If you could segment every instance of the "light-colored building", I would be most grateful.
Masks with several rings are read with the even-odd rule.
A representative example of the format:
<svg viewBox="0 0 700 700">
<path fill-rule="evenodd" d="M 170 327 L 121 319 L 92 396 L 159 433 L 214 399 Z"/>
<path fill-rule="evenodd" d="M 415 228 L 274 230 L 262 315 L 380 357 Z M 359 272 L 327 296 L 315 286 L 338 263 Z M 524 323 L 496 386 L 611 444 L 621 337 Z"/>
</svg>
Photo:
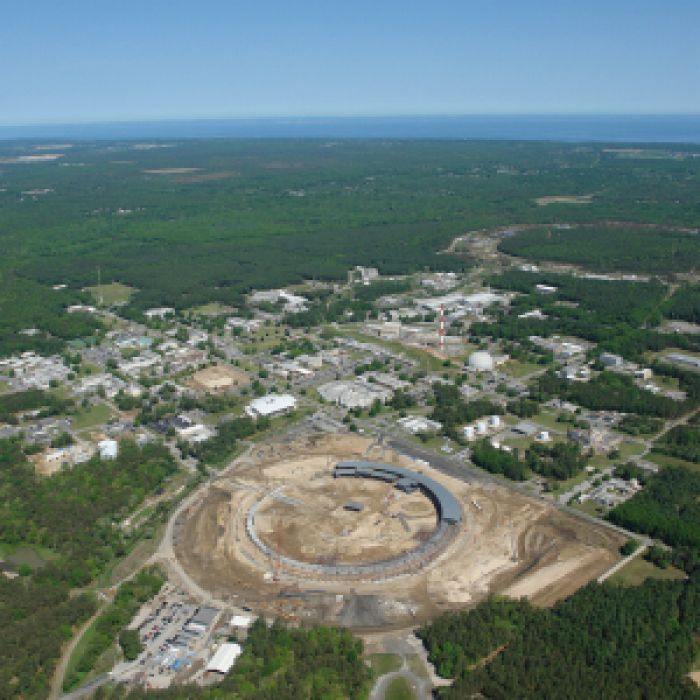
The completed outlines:
<svg viewBox="0 0 700 700">
<path fill-rule="evenodd" d="M 351 381 L 340 380 L 329 382 L 318 387 L 318 392 L 325 401 L 331 402 L 349 409 L 360 408 L 368 408 L 377 400 L 384 402 L 390 399 L 394 391 L 381 385 L 367 382 L 361 379 Z"/>
<path fill-rule="evenodd" d="M 296 398 L 289 394 L 270 394 L 254 399 L 246 408 L 246 413 L 250 416 L 255 418 L 260 417 L 266 417 L 283 414 L 293 410 L 296 406 Z"/>
<path fill-rule="evenodd" d="M 167 316 L 175 313 L 175 309 L 171 307 L 155 307 L 145 311 L 144 314 L 148 319 L 160 318 L 161 320 Z"/>
<path fill-rule="evenodd" d="M 98 442 L 98 449 L 101 460 L 112 460 L 117 458 L 119 449 L 117 440 L 106 439 Z"/>
<path fill-rule="evenodd" d="M 489 372 L 494 370 L 494 360 L 490 353 L 486 351 L 476 351 L 469 356 L 468 361 L 468 368 L 473 371 L 482 372 Z"/>
<path fill-rule="evenodd" d="M 405 416 L 397 421 L 402 428 L 413 434 L 433 432 L 440 430 L 442 426 L 440 422 L 434 421 L 422 416 Z"/>
</svg>

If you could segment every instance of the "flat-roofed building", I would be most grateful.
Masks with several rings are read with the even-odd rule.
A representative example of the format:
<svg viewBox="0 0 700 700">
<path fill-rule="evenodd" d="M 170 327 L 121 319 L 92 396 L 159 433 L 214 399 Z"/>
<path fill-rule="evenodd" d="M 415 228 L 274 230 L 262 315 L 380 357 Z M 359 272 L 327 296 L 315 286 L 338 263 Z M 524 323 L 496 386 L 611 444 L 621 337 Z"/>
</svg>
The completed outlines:
<svg viewBox="0 0 700 700">
<path fill-rule="evenodd" d="M 295 397 L 289 394 L 268 394 L 267 396 L 261 397 L 254 400 L 246 407 L 246 413 L 252 417 L 266 417 L 283 414 L 292 410 L 296 407 L 296 401 Z"/>
<path fill-rule="evenodd" d="M 242 652 L 242 647 L 238 644 L 234 642 L 226 642 L 221 644 L 207 664 L 205 671 L 221 674 L 227 674 L 236 662 Z"/>
</svg>

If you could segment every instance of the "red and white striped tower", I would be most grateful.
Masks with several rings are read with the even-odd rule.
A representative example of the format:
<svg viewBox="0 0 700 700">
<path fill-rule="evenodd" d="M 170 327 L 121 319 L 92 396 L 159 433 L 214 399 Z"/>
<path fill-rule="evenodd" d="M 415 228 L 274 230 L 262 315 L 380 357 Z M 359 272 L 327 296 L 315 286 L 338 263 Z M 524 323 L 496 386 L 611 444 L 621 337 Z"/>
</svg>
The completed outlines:
<svg viewBox="0 0 700 700">
<path fill-rule="evenodd" d="M 441 352 L 444 353 L 445 347 L 445 326 L 444 305 L 441 304 L 440 308 L 439 323 L 439 347 Z"/>
</svg>

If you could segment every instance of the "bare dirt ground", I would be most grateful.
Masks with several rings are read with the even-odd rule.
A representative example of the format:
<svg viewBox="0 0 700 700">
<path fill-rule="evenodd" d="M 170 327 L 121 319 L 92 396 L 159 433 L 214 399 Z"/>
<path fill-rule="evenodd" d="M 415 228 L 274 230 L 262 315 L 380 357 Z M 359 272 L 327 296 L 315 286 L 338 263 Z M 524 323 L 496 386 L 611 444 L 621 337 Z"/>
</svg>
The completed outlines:
<svg viewBox="0 0 700 700">
<path fill-rule="evenodd" d="M 184 520 L 174 551 L 182 566 L 197 584 L 219 599 L 244 604 L 264 614 L 338 624 L 364 629 L 413 625 L 447 609 L 463 607 L 494 593 L 528 597 L 534 604 L 549 605 L 571 593 L 612 566 L 619 558 L 618 549 L 625 538 L 611 531 L 577 519 L 501 487 L 467 484 L 387 450 L 372 450 L 371 458 L 420 470 L 445 485 L 461 503 L 463 516 L 457 535 L 435 559 L 417 569 L 380 580 L 307 579 L 266 558 L 248 538 L 244 517 L 254 504 L 260 502 L 255 524 L 260 538 L 289 557 L 316 563 L 367 563 L 389 558 L 413 548 L 437 523 L 431 502 L 418 492 L 408 496 L 383 483 L 358 479 L 332 479 L 332 468 L 337 460 L 366 457 L 372 443 L 352 434 L 307 438 L 296 443 L 260 446 L 220 477 Z M 342 506 L 351 499 L 365 505 L 360 513 L 347 512 Z"/>
<path fill-rule="evenodd" d="M 250 385 L 250 377 L 244 372 L 238 369 L 228 365 L 216 365 L 197 371 L 192 375 L 187 383 L 196 390 L 201 391 L 222 391 L 236 387 L 244 387 Z"/>
</svg>

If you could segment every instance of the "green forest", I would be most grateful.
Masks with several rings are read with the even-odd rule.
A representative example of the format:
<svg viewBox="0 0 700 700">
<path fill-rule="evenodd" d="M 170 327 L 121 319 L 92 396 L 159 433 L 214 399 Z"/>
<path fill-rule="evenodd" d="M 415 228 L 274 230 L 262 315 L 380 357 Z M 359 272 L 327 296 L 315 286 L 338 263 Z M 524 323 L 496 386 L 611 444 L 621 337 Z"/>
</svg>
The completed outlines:
<svg viewBox="0 0 700 700">
<path fill-rule="evenodd" d="M 650 161 L 618 158 L 600 146 L 525 142 L 346 140 L 276 140 L 216 139 L 168 142 L 164 147 L 144 149 L 130 142 L 78 142 L 52 162 L 6 165 L 0 177 L 0 347 L 52 351 L 68 338 L 89 336 L 96 325 L 88 316 L 65 314 L 65 306 L 85 299 L 79 290 L 96 283 L 98 267 L 105 283 L 120 281 L 137 289 L 125 313 L 137 317 L 144 308 L 165 304 L 184 309 L 214 300 L 235 305 L 249 288 L 277 287 L 306 279 L 344 279 L 348 269 L 357 264 L 377 266 L 383 273 L 403 273 L 428 269 L 460 270 L 472 264 L 463 253 L 441 254 L 453 238 L 465 231 L 520 223 L 546 227 L 561 221 L 593 225 L 607 251 L 634 257 L 637 269 L 686 268 L 693 258 L 693 241 L 673 233 L 674 245 L 662 247 L 655 229 L 639 229 L 639 223 L 678 227 L 694 225 L 700 200 L 696 184 L 700 159 Z M 538 205 L 536 199 L 562 193 L 596 193 L 588 205 Z M 0 156 L 32 151 L 32 144 L 4 142 Z M 599 222 L 630 221 L 612 235 Z M 19 330 L 36 326 L 43 332 L 35 336 L 15 335 Z M 47 189 L 42 196 L 26 197 L 23 191 Z M 50 288 L 58 284 L 69 285 L 64 291 Z"/>
<path fill-rule="evenodd" d="M 439 674 L 456 679 L 451 687 L 440 689 L 438 697 L 448 699 L 480 697 L 490 700 L 539 700 L 543 698 L 566 698 L 570 700 L 610 699 L 688 699 L 700 697 L 700 692 L 686 676 L 693 660 L 693 637 L 700 632 L 700 576 L 697 571 L 685 582 L 665 582 L 650 580 L 635 588 L 592 583 L 550 609 L 535 609 L 526 602 L 490 600 L 469 611 L 442 615 L 418 631 Z"/>
<path fill-rule="evenodd" d="M 614 509 L 608 516 L 614 523 L 634 531 L 645 533 L 664 542 L 673 547 L 687 547 L 700 549 L 700 472 L 694 471 L 681 467 L 666 467 L 651 479 L 645 489 Z"/>
<path fill-rule="evenodd" d="M 176 465 L 167 449 L 155 444 L 141 447 L 122 441 L 117 459 L 103 462 L 96 458 L 55 475 L 49 479 L 36 477 L 33 465 L 25 458 L 18 440 L 0 440 L 0 542 L 7 546 L 37 547 L 51 554 L 41 568 L 24 567 L 19 577 L 9 580 L 0 575 L 0 620 L 3 624 L 3 633 L 0 637 L 0 698 L 44 698 L 62 645 L 72 636 L 76 627 L 91 616 L 97 606 L 92 593 L 78 591 L 90 583 L 116 558 L 126 553 L 131 540 L 117 524 L 150 494 L 163 487 L 167 478 L 176 471 Z"/>
<path fill-rule="evenodd" d="M 622 270 L 636 272 L 648 272 L 658 274 L 693 271 L 700 267 L 700 234 L 648 226 L 605 226 L 597 224 L 563 228 L 553 227 L 537 227 L 521 231 L 503 240 L 499 245 L 499 251 L 512 255 L 535 260 L 545 260 L 577 264 L 598 271 Z"/>
<path fill-rule="evenodd" d="M 129 693 L 119 689 L 98 691 L 95 700 L 125 698 L 132 700 L 342 700 L 361 700 L 367 696 L 371 683 L 371 674 L 362 657 L 363 643 L 346 630 L 337 628 L 319 627 L 291 629 L 276 621 L 270 628 L 259 618 L 251 627 L 243 653 L 230 673 L 217 685 L 207 688 L 191 685 L 159 691 L 134 690 Z"/>
<path fill-rule="evenodd" d="M 510 313 L 501 313 L 494 323 L 474 323 L 470 330 L 473 336 L 525 342 L 531 335 L 550 336 L 557 334 L 577 336 L 596 343 L 600 349 L 620 354 L 629 360 L 642 361 L 647 351 L 657 352 L 670 347 L 700 351 L 700 341 L 696 335 L 680 333 L 663 333 L 656 329 L 663 319 L 664 299 L 669 289 L 659 281 L 641 282 L 637 281 L 592 279 L 557 273 L 535 273 L 511 269 L 487 278 L 487 282 L 496 288 L 521 292 L 511 303 Z M 544 295 L 536 292 L 535 284 L 544 284 L 556 287 L 555 293 Z M 519 317 L 521 313 L 540 308 L 545 318 Z"/>
</svg>

